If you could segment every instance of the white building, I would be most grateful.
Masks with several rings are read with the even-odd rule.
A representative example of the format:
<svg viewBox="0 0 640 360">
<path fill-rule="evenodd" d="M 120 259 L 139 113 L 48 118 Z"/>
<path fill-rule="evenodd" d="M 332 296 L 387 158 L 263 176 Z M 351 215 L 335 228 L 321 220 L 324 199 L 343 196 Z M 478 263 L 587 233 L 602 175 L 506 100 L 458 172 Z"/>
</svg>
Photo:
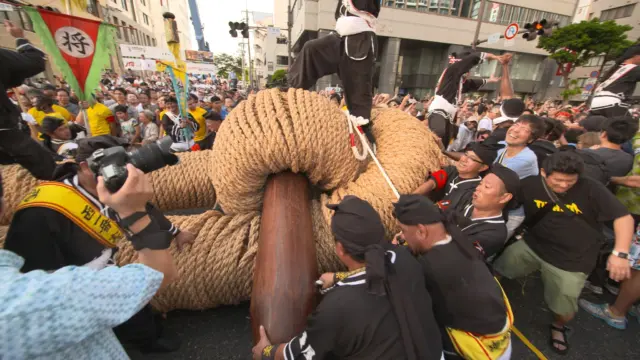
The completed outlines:
<svg viewBox="0 0 640 360">
<path fill-rule="evenodd" d="M 158 42 L 157 46 L 167 50 L 166 38 L 162 14 L 166 12 L 170 12 L 174 14 L 177 25 L 178 33 L 182 51 L 187 50 L 198 49 L 192 47 L 192 38 L 191 40 L 192 25 L 189 14 L 188 0 L 129 0 L 132 1 L 144 1 L 153 3 L 151 10 L 152 24 L 153 22 L 152 30 Z M 184 60 L 184 53 L 180 55 Z"/>
<path fill-rule="evenodd" d="M 276 70 L 288 70 L 288 61 L 286 27 L 282 28 L 274 26 L 274 16 L 269 16 L 255 22 L 256 28 L 253 32 L 252 52 L 254 68 L 254 84 L 262 89 L 267 83 L 268 79 Z"/>
</svg>

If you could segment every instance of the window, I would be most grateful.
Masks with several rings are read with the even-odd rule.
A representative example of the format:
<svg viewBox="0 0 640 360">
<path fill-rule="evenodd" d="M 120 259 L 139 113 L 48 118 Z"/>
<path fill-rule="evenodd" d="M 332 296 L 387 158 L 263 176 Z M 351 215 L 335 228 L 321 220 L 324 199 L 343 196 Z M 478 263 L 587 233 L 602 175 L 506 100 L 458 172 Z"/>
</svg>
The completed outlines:
<svg viewBox="0 0 640 360">
<path fill-rule="evenodd" d="M 276 59 L 277 65 L 286 66 L 288 65 L 288 57 L 286 56 L 277 56 Z"/>
<path fill-rule="evenodd" d="M 129 37 L 128 28 L 125 22 L 123 20 L 121 23 L 125 41 L 129 42 Z"/>
<path fill-rule="evenodd" d="M 151 39 L 149 35 L 146 35 L 147 42 L 147 46 L 152 46 L 152 44 Z"/>
<path fill-rule="evenodd" d="M 116 26 L 116 34 L 118 39 L 122 39 L 121 30 L 121 28 L 117 25 L 119 24 L 118 19 L 118 18 L 114 16 L 113 18 L 113 22 Z"/>
<path fill-rule="evenodd" d="M 121 3 L 122 7 L 125 11 L 129 11 L 128 10 L 127 0 L 121 0 Z"/>
<path fill-rule="evenodd" d="M 143 20 L 146 25 L 149 25 L 149 19 L 148 15 L 143 13 Z"/>
<path fill-rule="evenodd" d="M 281 38 L 277 38 L 277 44 L 287 44 L 287 38 L 285 37 L 279 37 Z"/>
<path fill-rule="evenodd" d="M 9 12 L 7 11 L 0 11 L 0 18 L 3 20 L 10 20 L 9 16 Z"/>
<path fill-rule="evenodd" d="M 631 16 L 635 8 L 635 4 L 627 5 L 602 11 L 600 18 L 601 21 L 605 21 L 612 20 L 629 17 Z"/>
<path fill-rule="evenodd" d="M 97 5 L 97 0 L 87 0 L 87 12 L 97 17 L 100 17 L 98 3 Z"/>
<path fill-rule="evenodd" d="M 33 32 L 33 25 L 30 18 L 26 13 L 26 12 L 22 10 L 18 10 L 19 16 L 20 16 L 21 26 L 24 30 Z"/>
<path fill-rule="evenodd" d="M 146 4 L 145 0 L 140 0 L 141 4 L 144 6 L 146 6 Z"/>
<path fill-rule="evenodd" d="M 586 82 L 589 79 L 587 78 L 579 78 L 577 79 L 576 80 L 576 87 L 580 87 L 580 88 L 584 87 Z"/>
<path fill-rule="evenodd" d="M 153 45 L 154 47 L 157 46 L 157 43 L 155 38 L 152 39 Z"/>
<path fill-rule="evenodd" d="M 588 62 L 584 65 L 586 66 L 591 67 L 597 67 L 601 66 L 604 60 L 604 56 L 597 56 L 590 58 Z"/>
</svg>

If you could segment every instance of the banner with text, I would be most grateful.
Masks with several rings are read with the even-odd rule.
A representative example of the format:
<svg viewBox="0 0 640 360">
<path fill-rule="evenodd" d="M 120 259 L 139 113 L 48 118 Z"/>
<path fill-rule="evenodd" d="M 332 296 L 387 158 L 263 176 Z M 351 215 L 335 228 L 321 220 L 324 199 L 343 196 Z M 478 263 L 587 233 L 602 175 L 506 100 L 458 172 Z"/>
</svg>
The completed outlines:
<svg viewBox="0 0 640 360">
<path fill-rule="evenodd" d="M 185 57 L 187 62 L 198 63 L 212 64 L 213 62 L 213 52 L 203 51 L 189 50 L 185 50 Z"/>
<path fill-rule="evenodd" d="M 148 59 L 152 60 L 156 60 L 175 61 L 174 57 L 168 49 L 164 49 L 157 47 L 153 47 L 143 46 L 124 44 L 120 44 L 121 55 L 123 58 L 123 62 L 128 61 L 124 58 Z"/>
<path fill-rule="evenodd" d="M 217 72 L 217 68 L 215 65 L 211 64 L 205 64 L 199 63 L 187 62 L 187 73 L 194 74 L 208 75 L 209 74 L 216 74 Z"/>
</svg>

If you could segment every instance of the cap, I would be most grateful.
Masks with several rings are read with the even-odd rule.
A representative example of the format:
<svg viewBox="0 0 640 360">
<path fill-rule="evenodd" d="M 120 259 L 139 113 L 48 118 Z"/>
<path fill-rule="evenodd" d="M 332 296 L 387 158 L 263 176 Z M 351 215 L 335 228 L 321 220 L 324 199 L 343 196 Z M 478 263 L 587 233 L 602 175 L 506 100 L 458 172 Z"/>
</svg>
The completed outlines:
<svg viewBox="0 0 640 360">
<path fill-rule="evenodd" d="M 480 159 L 484 164 L 489 165 L 493 164 L 497 156 L 497 151 L 505 146 L 494 143 L 486 143 L 472 142 L 467 146 L 465 150 L 470 150 L 474 152 Z"/>
<path fill-rule="evenodd" d="M 514 195 L 514 197 L 519 193 L 520 187 L 520 183 L 519 176 L 512 170 L 500 164 L 494 164 L 491 169 L 491 173 L 492 173 L 502 180 L 505 186 L 506 191 Z"/>
<path fill-rule="evenodd" d="M 393 215 L 399 222 L 405 225 L 414 225 L 421 224 L 425 225 L 437 223 L 443 221 L 443 216 L 438 207 L 430 200 L 428 198 L 421 195 L 409 194 L 411 195 L 401 195 L 397 203 L 393 203 L 394 207 Z"/>
<path fill-rule="evenodd" d="M 331 221 L 331 228 L 334 235 L 339 242 L 346 242 L 363 246 L 378 244 L 384 241 L 385 230 L 379 215 L 377 211 L 366 201 L 354 196 L 347 196 L 338 204 L 328 204 L 327 208 L 335 211 Z"/>
<path fill-rule="evenodd" d="M 584 119 L 579 122 L 579 125 L 584 128 L 588 132 L 597 132 L 602 131 L 605 127 L 608 120 L 605 116 L 597 115 L 590 115 Z"/>
<path fill-rule="evenodd" d="M 65 124 L 65 120 L 60 118 L 50 116 L 46 116 L 42 121 L 42 125 L 41 126 L 44 133 L 52 133 L 61 126 Z"/>
<path fill-rule="evenodd" d="M 78 145 L 76 156 L 76 162 L 80 163 L 84 161 L 90 157 L 96 150 L 101 149 L 105 149 L 117 146 L 122 146 L 126 147 L 130 144 L 127 140 L 109 135 L 102 135 L 88 138 L 84 138 L 77 141 Z"/>
</svg>

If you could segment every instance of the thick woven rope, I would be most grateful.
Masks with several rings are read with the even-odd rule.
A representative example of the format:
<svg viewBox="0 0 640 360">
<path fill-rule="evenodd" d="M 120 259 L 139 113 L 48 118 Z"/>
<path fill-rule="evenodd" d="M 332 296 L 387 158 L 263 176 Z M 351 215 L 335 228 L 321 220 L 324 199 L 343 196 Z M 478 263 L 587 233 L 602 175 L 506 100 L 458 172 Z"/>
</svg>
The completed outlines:
<svg viewBox="0 0 640 360">
<path fill-rule="evenodd" d="M 151 174 L 155 192 L 154 202 L 164 209 L 212 208 L 215 199 L 213 187 L 225 214 L 210 210 L 198 215 L 168 217 L 178 226 L 197 235 L 196 242 L 179 253 L 173 243 L 171 247 L 180 276 L 179 280 L 155 296 L 153 305 L 163 311 L 174 309 L 205 309 L 224 304 L 235 304 L 250 298 L 253 268 L 257 247 L 264 188 L 268 175 L 285 171 L 304 173 L 321 194 L 311 205 L 319 272 L 338 270 L 340 265 L 334 253 L 334 240 L 330 231 L 330 214 L 324 205 L 340 201 L 345 195 L 355 195 L 368 201 L 380 214 L 389 236 L 398 230 L 392 214 L 392 204 L 396 199 L 374 162 L 360 162 L 355 159 L 348 140 L 348 127 L 345 115 L 324 97 L 307 91 L 290 89 L 286 93 L 273 88 L 251 96 L 230 113 L 217 135 L 213 151 L 190 153 L 181 156 L 181 164 Z M 425 125 L 406 113 L 390 109 L 373 109 L 373 132 L 376 139 L 377 157 L 400 193 L 410 192 L 423 182 L 429 172 L 439 168 L 445 162 L 432 134 Z M 4 196 L 9 208 L 13 208 L 35 182 L 25 171 L 14 166 L 2 168 L 3 175 L 17 174 L 5 178 L 5 182 L 19 182 L 6 189 L 8 193 L 26 187 L 19 196 Z M 117 255 L 118 264 L 123 265 L 137 261 L 136 254 L 128 243 L 122 242 Z"/>
</svg>

